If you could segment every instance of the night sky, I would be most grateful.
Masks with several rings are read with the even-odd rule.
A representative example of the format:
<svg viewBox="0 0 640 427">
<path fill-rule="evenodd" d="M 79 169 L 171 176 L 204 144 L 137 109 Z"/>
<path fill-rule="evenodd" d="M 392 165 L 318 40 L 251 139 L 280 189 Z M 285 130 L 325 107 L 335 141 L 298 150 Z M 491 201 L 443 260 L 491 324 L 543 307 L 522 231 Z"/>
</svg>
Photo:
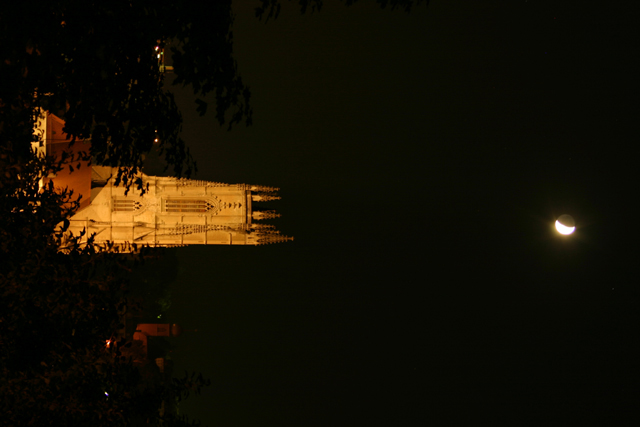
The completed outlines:
<svg viewBox="0 0 640 427">
<path fill-rule="evenodd" d="M 176 92 L 185 117 L 184 134 L 199 167 L 198 179 L 281 187 L 282 200 L 263 204 L 283 214 L 273 222 L 283 234 L 295 236 L 295 242 L 261 247 L 190 247 L 173 250 L 178 269 L 168 319 L 192 330 L 173 340 L 176 369 L 202 372 L 213 385 L 180 406 L 182 411 L 210 426 L 621 425 L 637 418 L 640 399 L 640 293 L 638 289 L 637 158 L 639 7 L 635 1 L 526 1 L 436 0 L 406 13 L 384 9 L 363 0 L 350 8 L 327 0 L 322 12 L 300 16 L 295 2 L 285 3 L 280 18 L 265 25 L 253 17 L 254 1 L 237 1 L 234 31 L 236 57 L 244 81 L 251 87 L 255 124 L 228 132 L 216 124 L 213 113 L 198 118 L 190 92 Z M 567 239 L 552 229 L 556 217 L 567 212 L 575 217 L 578 230 Z"/>
</svg>

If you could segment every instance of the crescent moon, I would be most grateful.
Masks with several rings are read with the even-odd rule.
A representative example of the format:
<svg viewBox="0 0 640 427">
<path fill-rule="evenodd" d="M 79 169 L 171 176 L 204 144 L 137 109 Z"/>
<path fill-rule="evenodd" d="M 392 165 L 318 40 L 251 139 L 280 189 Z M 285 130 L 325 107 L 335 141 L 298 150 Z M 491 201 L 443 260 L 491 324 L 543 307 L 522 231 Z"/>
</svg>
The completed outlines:
<svg viewBox="0 0 640 427">
<path fill-rule="evenodd" d="M 559 233 L 564 235 L 568 235 L 574 232 L 575 230 L 575 226 L 571 227 L 566 226 L 562 224 L 557 220 L 555 223 L 556 228 Z"/>
</svg>

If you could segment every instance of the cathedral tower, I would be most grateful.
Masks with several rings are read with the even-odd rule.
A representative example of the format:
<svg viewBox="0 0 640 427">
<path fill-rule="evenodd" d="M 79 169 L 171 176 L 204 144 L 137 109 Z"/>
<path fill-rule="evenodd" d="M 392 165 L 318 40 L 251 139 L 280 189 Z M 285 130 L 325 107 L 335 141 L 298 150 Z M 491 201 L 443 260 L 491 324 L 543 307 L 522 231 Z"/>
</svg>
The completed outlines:
<svg viewBox="0 0 640 427">
<path fill-rule="evenodd" d="M 160 177 L 141 175 L 146 192 L 141 195 L 133 189 L 126 194 L 125 187 L 114 185 L 117 168 L 94 166 L 91 172 L 92 176 L 91 203 L 80 210 L 70 219 L 69 231 L 78 237 L 82 230 L 87 230 L 80 243 L 86 242 L 86 236 L 94 235 L 94 242 L 101 246 L 111 242 L 121 250 L 126 250 L 130 244 L 166 247 L 196 244 L 209 245 L 258 245 L 288 241 L 294 239 L 280 235 L 272 226 L 257 221 L 280 216 L 273 211 L 256 210 L 255 205 L 260 202 L 281 199 L 276 194 L 277 188 L 242 184 L 228 184 L 180 178 Z"/>
<path fill-rule="evenodd" d="M 80 208 L 69 220 L 67 235 L 78 237 L 81 245 L 86 244 L 88 237 L 94 236 L 94 244 L 119 252 L 135 251 L 134 246 L 169 247 L 195 244 L 210 245 L 259 245 L 289 241 L 294 238 L 280 235 L 273 225 L 265 224 L 261 220 L 279 217 L 274 211 L 256 209 L 256 204 L 281 198 L 276 194 L 278 188 L 254 185 L 221 183 L 190 179 L 139 175 L 146 190 L 143 195 L 133 187 L 128 193 L 125 187 L 114 185 L 117 168 L 90 165 L 85 162 L 79 168 L 71 166 L 46 179 L 51 179 L 56 187 L 73 189 L 75 194 L 82 195 Z M 89 151 L 90 145 L 85 141 L 78 141 L 69 149 L 69 140 L 62 130 L 65 122 L 53 115 L 47 115 L 38 125 L 36 130 L 43 136 L 41 142 L 34 145 L 34 150 L 41 155 L 57 157 L 65 150 L 78 151 Z M 72 243 L 67 240 L 63 247 Z"/>
</svg>

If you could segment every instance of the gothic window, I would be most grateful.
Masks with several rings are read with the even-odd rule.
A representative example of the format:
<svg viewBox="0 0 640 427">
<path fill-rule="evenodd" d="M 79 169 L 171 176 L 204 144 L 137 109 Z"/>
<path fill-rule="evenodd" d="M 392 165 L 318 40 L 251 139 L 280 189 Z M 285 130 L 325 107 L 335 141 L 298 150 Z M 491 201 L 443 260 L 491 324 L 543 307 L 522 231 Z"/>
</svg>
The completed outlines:
<svg viewBox="0 0 640 427">
<path fill-rule="evenodd" d="M 113 212 L 132 212 L 141 209 L 142 205 L 140 201 L 131 199 L 113 199 Z"/>
<path fill-rule="evenodd" d="M 165 205 L 166 212 L 175 213 L 189 212 L 204 213 L 215 208 L 214 204 L 206 200 L 194 200 L 176 199 L 171 200 L 166 200 Z"/>
</svg>

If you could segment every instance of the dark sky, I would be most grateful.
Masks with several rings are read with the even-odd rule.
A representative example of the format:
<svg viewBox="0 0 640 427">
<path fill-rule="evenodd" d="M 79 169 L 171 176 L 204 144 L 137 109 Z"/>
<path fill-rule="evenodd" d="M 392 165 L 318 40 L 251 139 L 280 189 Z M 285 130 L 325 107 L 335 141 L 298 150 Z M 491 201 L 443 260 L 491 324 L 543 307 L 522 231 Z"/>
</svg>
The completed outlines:
<svg viewBox="0 0 640 427">
<path fill-rule="evenodd" d="M 253 93 L 254 124 L 228 132 L 217 125 L 212 114 L 198 118 L 188 93 L 178 93 L 185 115 L 184 135 L 199 165 L 198 179 L 279 186 L 283 200 L 268 204 L 283 214 L 274 224 L 295 242 L 263 247 L 192 247 L 176 250 L 179 272 L 174 285 L 170 321 L 199 330 L 173 340 L 176 367 L 200 372 L 212 380 L 213 386 L 181 405 L 181 410 L 211 426 L 613 425 L 638 415 L 640 368 L 638 265 L 637 191 L 638 49 L 638 2 L 437 0 L 410 13 L 384 10 L 365 0 L 349 8 L 328 1 L 321 12 L 300 16 L 295 3 L 286 3 L 280 18 L 265 25 L 253 18 L 254 1 L 237 2 L 234 32 L 239 69 Z M 571 238 L 561 238 L 552 229 L 555 218 L 564 213 L 574 215 L 578 228 Z"/>
</svg>

